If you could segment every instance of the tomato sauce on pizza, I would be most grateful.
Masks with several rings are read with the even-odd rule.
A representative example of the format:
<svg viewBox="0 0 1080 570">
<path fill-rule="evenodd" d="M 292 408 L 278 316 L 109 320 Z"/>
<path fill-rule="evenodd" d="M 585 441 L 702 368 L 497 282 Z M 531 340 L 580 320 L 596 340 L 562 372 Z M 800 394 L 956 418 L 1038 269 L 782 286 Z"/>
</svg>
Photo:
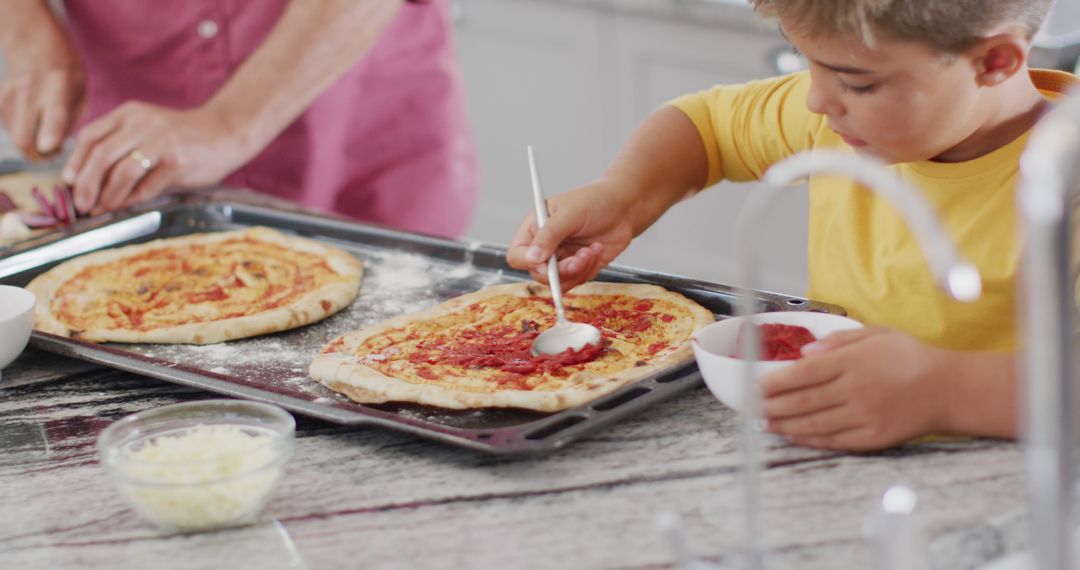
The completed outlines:
<svg viewBox="0 0 1080 570">
<path fill-rule="evenodd" d="M 95 341 L 176 343 L 210 343 L 284 330 L 319 320 L 343 308 L 357 296 L 363 265 L 348 252 L 313 240 L 287 235 L 267 228 L 255 227 L 246 230 L 193 234 L 91 253 L 68 261 L 39 276 L 28 286 L 40 300 L 35 315 L 35 328 L 49 333 Z"/>
<path fill-rule="evenodd" d="M 517 282 L 490 286 L 417 312 L 401 315 L 345 334 L 329 342 L 313 360 L 309 370 L 314 379 L 360 403 L 409 402 L 454 409 L 512 407 L 552 412 L 576 406 L 633 382 L 656 375 L 693 359 L 690 337 L 699 328 L 715 321 L 713 313 L 689 298 L 655 285 L 591 282 L 576 287 L 563 298 L 569 320 L 594 324 L 601 332 L 601 344 L 554 355 L 532 355 L 532 341 L 557 320 L 548 288 L 537 283 Z"/>
<path fill-rule="evenodd" d="M 237 238 L 215 244 L 155 249 L 142 254 L 86 268 L 60 287 L 53 301 L 54 312 L 61 321 L 76 329 L 101 327 L 130 329 L 143 331 L 159 327 L 232 318 L 261 312 L 283 306 L 326 282 L 343 279 L 321 259 L 273 244 L 246 238 Z M 102 290 L 103 282 L 110 286 Z"/>
<path fill-rule="evenodd" d="M 533 340 L 543 331 L 555 324 L 556 316 L 551 298 L 540 296 L 499 296 L 469 305 L 459 312 L 426 321 L 419 321 L 366 339 L 353 353 L 368 366 L 391 376 L 419 381 L 438 381 L 444 377 L 467 375 L 488 380 L 492 386 L 520 390 L 542 390 L 558 386 L 571 374 L 585 371 L 600 375 L 642 365 L 692 333 L 692 321 L 688 319 L 684 308 L 668 301 L 643 299 L 624 295 L 568 295 L 564 299 L 569 320 L 594 324 L 601 332 L 601 344 L 554 355 L 534 355 L 531 351 Z"/>
</svg>

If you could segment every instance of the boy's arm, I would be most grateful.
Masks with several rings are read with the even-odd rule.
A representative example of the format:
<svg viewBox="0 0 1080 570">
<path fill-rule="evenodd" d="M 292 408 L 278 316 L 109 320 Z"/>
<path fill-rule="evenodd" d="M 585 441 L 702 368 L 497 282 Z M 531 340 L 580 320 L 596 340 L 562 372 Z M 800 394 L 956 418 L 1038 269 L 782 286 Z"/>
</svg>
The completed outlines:
<svg viewBox="0 0 1080 570">
<path fill-rule="evenodd" d="M 658 220 L 662 214 L 675 204 L 699 191 L 704 187 L 708 173 L 708 163 L 701 137 L 696 127 L 683 112 L 671 106 L 663 106 L 647 118 L 622 149 L 602 177 L 624 188 L 628 215 L 636 237 Z"/>
<path fill-rule="evenodd" d="M 632 238 L 642 233 L 674 204 L 701 189 L 708 175 L 708 163 L 702 138 L 694 124 L 681 110 L 665 105 L 649 116 L 635 132 L 603 175 L 597 181 L 556 196 L 548 201 L 550 217 L 544 228 L 537 230 L 534 214 L 529 214 L 519 227 L 508 249 L 507 260 L 512 267 L 529 270 L 535 279 L 546 282 L 546 261 L 557 249 L 562 285 L 567 290 L 592 278 L 628 246 Z"/>
<path fill-rule="evenodd" d="M 1018 438 L 1022 430 L 1020 423 L 1020 407 L 1024 405 L 1019 369 L 1024 363 L 1018 353 L 961 352 L 947 364 L 943 374 L 951 378 L 947 385 L 946 397 L 949 404 L 945 428 L 952 432 L 993 437 Z M 1074 333 L 1071 343 L 1074 351 L 1080 351 L 1079 337 Z"/>
<path fill-rule="evenodd" d="M 946 403 L 940 430 L 950 433 L 989 437 L 1016 438 L 1019 434 L 1019 407 L 1023 401 L 1018 392 L 1019 386 L 1017 368 L 1021 361 L 1016 354 L 1006 353 L 949 351 L 942 361 L 937 380 L 940 384 L 943 398 Z"/>
<path fill-rule="evenodd" d="M 811 146 L 817 132 L 827 128 L 821 116 L 807 112 L 805 105 L 810 76 L 804 73 L 718 87 L 677 98 L 651 115 L 636 132 L 604 175 L 594 183 L 560 195 L 548 203 L 552 214 L 546 229 L 538 232 L 531 214 L 519 226 L 508 252 L 508 262 L 515 268 L 528 269 L 536 280 L 546 281 L 542 265 L 556 249 L 563 284 L 566 289 L 590 279 L 675 203 L 701 189 L 722 180 L 750 181 L 759 179 L 771 164 Z"/>
</svg>

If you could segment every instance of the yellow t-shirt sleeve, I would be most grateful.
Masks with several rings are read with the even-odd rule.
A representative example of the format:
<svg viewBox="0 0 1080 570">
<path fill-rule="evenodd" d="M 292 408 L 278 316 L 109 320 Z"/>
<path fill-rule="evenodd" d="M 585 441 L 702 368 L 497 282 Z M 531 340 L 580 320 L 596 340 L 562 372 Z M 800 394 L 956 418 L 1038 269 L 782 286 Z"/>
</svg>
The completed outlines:
<svg viewBox="0 0 1080 570">
<path fill-rule="evenodd" d="M 823 117 L 809 112 L 805 105 L 810 82 L 808 73 L 803 72 L 739 85 L 717 86 L 708 90 L 682 96 L 667 103 L 685 113 L 696 126 L 704 144 L 709 162 L 708 186 L 721 180 L 750 181 L 759 179 L 770 165 L 798 152 L 812 147 L 815 135 L 823 125 Z"/>
</svg>

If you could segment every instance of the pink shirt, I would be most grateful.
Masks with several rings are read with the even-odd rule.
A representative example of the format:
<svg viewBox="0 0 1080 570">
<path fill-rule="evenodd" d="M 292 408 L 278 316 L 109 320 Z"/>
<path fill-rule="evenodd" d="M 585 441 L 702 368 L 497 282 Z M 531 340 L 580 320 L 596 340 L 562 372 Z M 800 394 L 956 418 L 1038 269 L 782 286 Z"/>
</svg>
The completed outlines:
<svg viewBox="0 0 1080 570">
<path fill-rule="evenodd" d="M 223 184 L 251 188 L 325 211 L 331 210 L 366 221 L 437 235 L 458 236 L 467 228 L 476 197 L 476 166 L 450 28 L 447 0 L 435 0 L 426 4 L 405 4 L 370 52 L 331 87 L 257 157 L 228 177 Z M 173 2 L 138 0 L 65 0 L 72 40 L 84 63 L 88 79 L 87 121 L 100 116 L 126 100 L 133 99 L 179 108 L 197 107 L 211 96 L 264 39 L 281 14 L 288 0 L 188 0 Z"/>
</svg>

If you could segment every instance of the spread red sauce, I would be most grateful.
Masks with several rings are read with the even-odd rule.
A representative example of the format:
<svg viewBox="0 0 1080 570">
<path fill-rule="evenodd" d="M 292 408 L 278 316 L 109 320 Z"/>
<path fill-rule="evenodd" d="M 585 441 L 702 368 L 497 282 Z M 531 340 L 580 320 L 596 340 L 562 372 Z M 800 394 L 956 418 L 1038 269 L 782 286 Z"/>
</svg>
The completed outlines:
<svg viewBox="0 0 1080 570">
<path fill-rule="evenodd" d="M 546 374 L 564 377 L 608 353 L 613 338 L 633 340 L 659 322 L 670 323 L 676 318 L 672 315 L 654 310 L 655 302 L 648 300 L 629 301 L 623 297 L 589 307 L 568 307 L 570 320 L 593 324 L 601 331 L 602 343 L 575 350 L 571 349 L 555 355 L 533 355 L 531 350 L 534 339 L 543 331 L 554 324 L 554 314 L 544 314 L 532 319 L 503 320 L 503 324 L 475 329 L 459 329 L 439 336 L 420 339 L 414 334 L 407 334 L 401 342 L 414 344 L 407 357 L 420 377 L 427 378 L 433 373 L 430 367 L 441 365 L 492 369 L 499 372 L 492 379 L 501 386 L 516 389 L 532 390 L 529 378 Z M 505 306 L 505 315 L 528 304 L 552 305 L 550 297 L 534 296 Z M 654 355 L 670 347 L 667 342 L 649 342 L 648 352 Z M 478 303 L 465 308 L 469 312 L 482 312 L 488 307 Z M 566 295 L 571 301 L 575 295 Z"/>
<path fill-rule="evenodd" d="M 539 334 L 539 328 L 534 321 L 526 320 L 520 330 L 507 325 L 500 326 L 481 331 L 477 330 L 462 331 L 455 339 L 439 338 L 418 343 L 416 351 L 408 356 L 412 363 L 447 364 L 473 368 L 491 368 L 520 375 L 528 375 L 539 372 L 562 376 L 566 375 L 566 367 L 592 361 L 605 352 L 608 342 L 603 342 L 599 345 L 588 345 L 577 351 L 570 349 L 555 355 L 532 355 L 531 350 L 533 341 Z"/>
<path fill-rule="evenodd" d="M 807 328 L 795 325 L 775 324 L 763 324 L 758 327 L 762 345 L 762 353 L 759 360 L 766 361 L 775 361 L 792 360 L 801 358 L 801 348 L 805 345 L 818 340 Z M 741 358 L 741 349 L 736 351 L 736 357 Z"/>
<path fill-rule="evenodd" d="M 614 333 L 633 337 L 635 333 L 644 332 L 652 326 L 654 319 L 658 318 L 665 322 L 670 322 L 674 320 L 674 316 L 664 313 L 649 313 L 655 304 L 651 301 L 645 300 L 636 303 L 632 309 L 618 308 L 616 301 L 609 301 L 593 308 L 578 310 L 573 316 L 573 320 L 591 324 L 599 328 L 602 332 L 606 329 Z M 548 298 L 539 298 L 549 304 L 553 302 Z"/>
</svg>

